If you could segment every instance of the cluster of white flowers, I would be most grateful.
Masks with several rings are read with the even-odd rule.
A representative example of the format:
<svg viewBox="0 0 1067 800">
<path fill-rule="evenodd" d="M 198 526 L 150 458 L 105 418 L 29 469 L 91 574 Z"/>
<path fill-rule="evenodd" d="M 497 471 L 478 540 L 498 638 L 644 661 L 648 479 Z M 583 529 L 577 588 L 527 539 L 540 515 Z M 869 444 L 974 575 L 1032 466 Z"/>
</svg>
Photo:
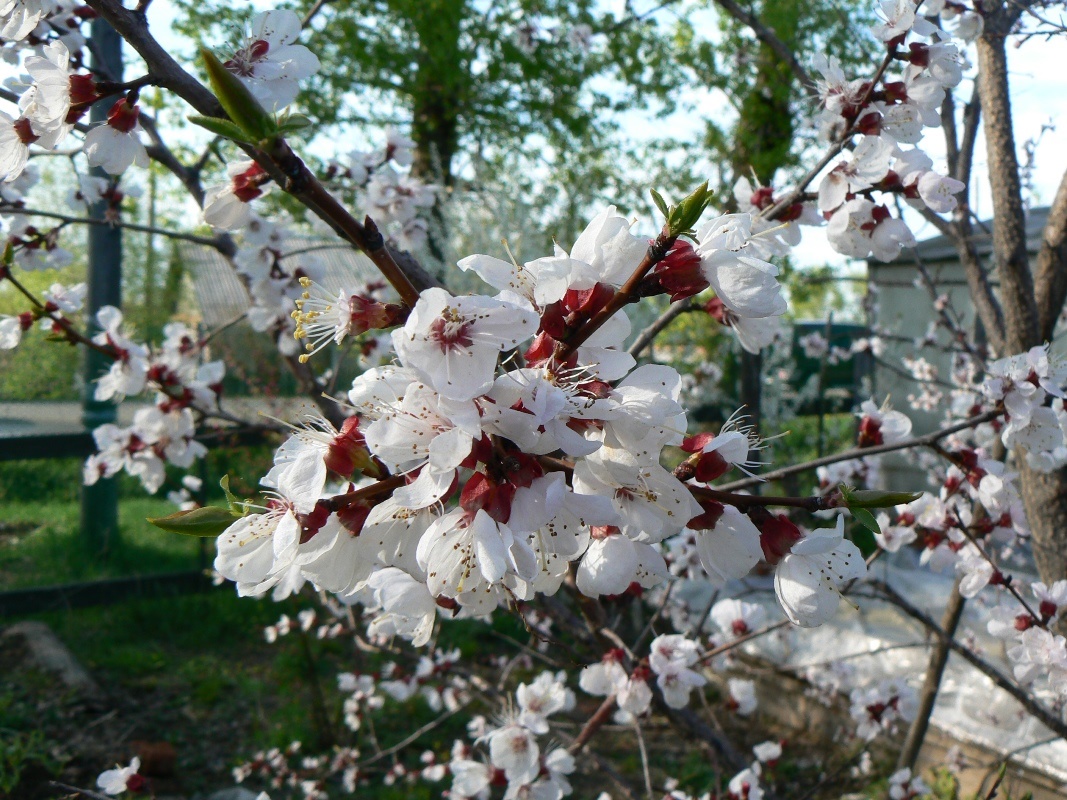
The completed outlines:
<svg viewBox="0 0 1067 800">
<path fill-rule="evenodd" d="M 931 788 L 917 775 L 913 775 L 910 768 L 905 768 L 896 772 L 890 777 L 888 795 L 891 800 L 915 800 L 922 797 L 929 797 L 933 795 Z"/>
<path fill-rule="evenodd" d="M 875 27 L 875 36 L 885 43 L 888 59 L 902 59 L 906 65 L 901 75 L 883 75 L 877 85 L 862 79 L 849 79 L 835 57 L 820 57 L 815 65 L 823 77 L 819 84 L 822 109 L 818 122 L 825 137 L 832 139 L 858 134 L 862 137 L 849 156 L 835 164 L 824 176 L 818 190 L 818 209 L 829 218 L 827 233 L 830 244 L 839 252 L 857 258 L 872 256 L 885 262 L 896 258 L 902 248 L 916 243 L 904 220 L 892 216 L 887 205 L 878 203 L 875 192 L 902 197 L 908 204 L 940 213 L 951 211 L 957 206 L 956 194 L 964 188 L 963 183 L 934 171 L 932 160 L 917 147 L 904 148 L 919 143 L 925 128 L 941 126 L 939 110 L 947 91 L 961 82 L 963 59 L 956 45 L 948 41 L 949 34 L 926 18 L 932 12 L 928 3 L 919 15 L 914 0 L 886 0 L 881 7 L 884 22 Z M 927 38 L 929 42 L 913 41 L 903 50 L 908 36 Z"/>
<path fill-rule="evenodd" d="M 989 554 L 992 545 L 999 544 L 1009 551 L 1016 539 L 1025 539 L 1029 533 L 1021 498 L 1015 484 L 1016 474 L 1005 471 L 1004 463 L 990 458 L 980 449 L 961 448 L 956 454 L 957 463 L 948 468 L 939 494 L 925 493 L 915 501 L 898 508 L 895 522 L 886 514 L 879 514 L 880 533 L 876 536 L 879 546 L 891 553 L 918 540 L 924 548 L 919 562 L 936 570 L 952 567 L 962 576 L 961 593 L 970 598 L 991 583 L 1000 584 L 1004 579 L 993 566 Z M 984 550 L 975 543 L 980 540 L 985 540 Z"/>
<path fill-rule="evenodd" d="M 1049 689 L 1060 696 L 1067 696 L 1067 642 L 1063 636 L 1054 634 L 1051 630 L 1067 610 L 1067 580 L 1060 580 L 1049 586 L 1040 582 L 1032 583 L 1031 590 L 1034 600 L 1030 610 L 1024 609 L 1013 599 L 1008 599 L 995 609 L 988 624 L 989 633 L 1005 642 L 1007 655 L 1013 666 L 1014 675 L 1021 684 L 1033 684 L 1040 678 L 1046 678 Z"/>
<path fill-rule="evenodd" d="M 166 463 L 186 470 L 207 452 L 203 444 L 195 440 L 196 426 L 193 410 L 206 411 L 217 409 L 224 369 L 222 361 L 204 362 L 197 337 L 183 323 L 171 323 L 164 327 L 164 341 L 155 352 L 123 334 L 121 311 L 108 305 L 98 312 L 97 321 L 103 330 L 92 340 L 115 357 L 108 373 L 99 379 L 94 394 L 97 401 L 116 400 L 154 390 L 156 394 L 154 405 L 137 411 L 130 427 L 122 427 L 111 423 L 100 426 L 93 433 L 97 451 L 87 459 L 83 472 L 85 483 L 90 485 L 123 471 L 138 478 L 148 492 L 156 493 L 166 478 Z"/>
<path fill-rule="evenodd" d="M 763 557 L 778 565 L 776 588 L 790 618 L 802 625 L 820 624 L 836 609 L 839 586 L 866 571 L 856 546 L 843 539 L 843 524 L 803 537 L 798 528 L 767 514 L 763 532 L 737 508 L 695 499 L 702 485 L 733 469 L 750 467 L 749 450 L 758 444 L 738 422 L 686 441 L 678 372 L 660 365 L 639 366 L 622 347 L 631 327 L 623 309 L 571 348 L 566 343 L 607 305 L 645 256 L 649 243 L 631 234 L 627 221 L 609 207 L 594 219 L 571 250 L 520 265 L 477 254 L 459 262 L 501 291 L 498 296 L 455 297 L 440 289 L 427 289 L 391 340 L 400 364 L 370 369 L 355 380 L 348 398 L 357 415 L 340 431 L 320 420 L 282 445 L 264 485 L 275 494 L 264 512 L 241 517 L 219 540 L 216 569 L 247 593 L 286 596 L 307 581 L 344 597 L 372 589 L 381 630 L 426 642 L 439 609 L 483 616 L 501 604 L 556 592 L 574 561 L 578 590 L 593 597 L 650 588 L 668 575 L 659 543 L 691 527 L 704 568 L 718 581 L 742 577 Z M 701 228 L 695 253 L 703 279 L 731 311 L 754 324 L 785 309 L 773 266 L 761 259 L 770 237 L 751 237 L 747 214 L 715 219 Z M 681 445 L 692 454 L 691 483 L 659 466 L 666 445 Z M 329 474 L 351 481 L 358 466 L 364 475 L 350 499 L 339 503 L 325 491 Z M 520 348 L 531 339 L 521 366 L 500 364 L 501 354 Z M 307 281 L 300 325 L 310 325 L 314 285 Z M 386 489 L 368 477 L 387 472 L 395 477 Z M 337 330 L 347 330 L 356 311 L 336 317 Z M 571 462 L 544 458 L 559 451 Z"/>
<path fill-rule="evenodd" d="M 301 789 L 306 798 L 313 797 L 317 794 L 318 781 L 308 779 L 304 764 L 294 765 L 290 763 L 301 756 L 302 746 L 301 741 L 293 741 L 285 749 L 274 748 L 256 753 L 251 760 L 234 768 L 233 773 L 234 780 L 238 783 L 242 783 L 250 777 L 255 776 L 267 780 L 273 788 Z M 338 760 L 353 760 L 358 757 L 359 753 L 348 748 L 338 748 Z M 270 800 L 266 793 L 261 793 L 255 800 Z M 318 759 L 312 759 L 306 768 L 313 768 Z"/>
<path fill-rule="evenodd" d="M 851 359 L 854 355 L 853 349 L 830 344 L 820 332 L 815 331 L 797 339 L 797 343 L 800 347 L 806 358 L 819 360 L 825 357 L 827 364 L 835 365 Z"/>
<path fill-rule="evenodd" d="M 9 182 L 16 180 L 26 167 L 31 145 L 52 150 L 65 140 L 92 104 L 109 93 L 121 95 L 110 108 L 105 121 L 89 130 L 84 139 L 83 151 L 90 165 L 101 168 L 113 175 L 121 174 L 132 165 L 148 167 L 147 151 L 140 139 L 139 109 L 136 88 L 128 93 L 105 86 L 91 75 L 71 73 L 72 61 L 80 62 L 80 50 L 85 40 L 68 36 L 56 37 L 46 30 L 42 43 L 24 57 L 22 65 L 27 75 L 27 86 L 19 98 L 19 115 L 16 119 L 0 111 L 0 179 Z M 74 30 L 78 29 L 82 21 L 74 14 Z M 72 53 L 79 55 L 79 59 L 72 59 Z"/>
<path fill-rule="evenodd" d="M 941 408 L 945 393 L 938 387 L 939 373 L 938 367 L 922 357 L 911 358 L 903 356 L 902 363 L 904 367 L 918 384 L 920 390 L 918 394 L 909 393 L 906 398 L 913 409 L 925 411 L 936 411 Z"/>
<path fill-rule="evenodd" d="M 669 779 L 665 787 L 667 793 L 663 795 L 663 800 L 713 800 L 713 798 L 728 798 L 728 800 L 762 800 L 765 794 L 760 782 L 765 767 L 773 768 L 784 751 L 780 742 L 768 741 L 755 745 L 752 749 L 756 759 L 747 767 L 732 777 L 727 784 L 725 793 L 716 794 L 708 792 L 695 797 L 677 788 L 678 779 Z"/>
<path fill-rule="evenodd" d="M 1067 413 L 1064 409 L 1064 398 L 1067 394 L 1067 363 L 1051 360 L 1047 345 L 1033 348 L 1026 353 L 1012 356 L 989 363 L 982 391 L 988 401 L 1003 403 L 1008 421 L 1001 431 L 1002 442 L 1010 449 L 1019 448 L 1025 452 L 1026 462 L 1033 469 L 1044 472 L 1050 472 L 1067 464 Z"/>
<path fill-rule="evenodd" d="M 275 624 L 268 626 L 264 629 L 264 638 L 269 644 L 277 641 L 279 637 L 284 637 L 294 630 L 294 621 L 287 615 L 283 614 Z M 309 631 L 316 621 L 316 612 L 312 609 L 306 609 L 298 613 L 296 623 L 296 628 L 305 633 Z"/>
<path fill-rule="evenodd" d="M 914 689 L 902 681 L 888 680 L 864 689 L 857 688 L 852 691 L 850 698 L 850 713 L 857 726 L 855 736 L 868 741 L 882 734 L 894 732 L 902 722 L 910 722 L 915 716 L 918 710 L 918 698 Z"/>
<path fill-rule="evenodd" d="M 43 295 L 43 306 L 15 315 L 0 315 L 0 349 L 14 349 L 20 344 L 24 333 L 29 330 L 37 323 L 40 329 L 48 333 L 62 334 L 63 326 L 70 324 L 69 316 L 81 310 L 87 291 L 86 284 L 80 283 L 69 287 L 58 283 L 52 285 Z"/>
<path fill-rule="evenodd" d="M 488 798 L 491 785 L 507 786 L 505 797 L 561 798 L 570 794 L 572 790 L 568 777 L 576 768 L 575 758 L 565 749 L 559 748 L 543 751 L 537 739 L 550 733 L 549 717 L 559 712 L 573 709 L 575 701 L 573 692 L 566 687 L 565 673 L 542 672 L 533 682 L 520 684 L 516 691 L 514 709 L 496 726 L 486 726 L 484 719 L 476 718 L 469 727 L 476 744 L 488 747 L 488 762 L 475 759 L 475 752 L 471 746 L 459 739 L 453 744 L 451 761 L 446 765 L 453 778 L 449 797 L 459 800 L 470 798 Z"/>
<path fill-rule="evenodd" d="M 357 206 L 372 217 L 381 230 L 403 248 L 411 249 L 420 247 L 426 242 L 428 223 L 424 213 L 436 202 L 436 188 L 411 175 L 414 141 L 391 127 L 387 132 L 384 146 L 371 151 L 353 150 L 345 159 L 329 161 L 323 178 L 331 188 L 352 198 Z M 270 176 L 259 164 L 250 160 L 237 160 L 227 166 L 228 182 L 208 188 L 204 201 L 203 220 L 218 230 L 247 232 L 245 246 L 259 249 L 266 243 L 262 228 L 266 224 L 254 210 L 252 201 L 269 194 L 273 186 Z"/>
</svg>

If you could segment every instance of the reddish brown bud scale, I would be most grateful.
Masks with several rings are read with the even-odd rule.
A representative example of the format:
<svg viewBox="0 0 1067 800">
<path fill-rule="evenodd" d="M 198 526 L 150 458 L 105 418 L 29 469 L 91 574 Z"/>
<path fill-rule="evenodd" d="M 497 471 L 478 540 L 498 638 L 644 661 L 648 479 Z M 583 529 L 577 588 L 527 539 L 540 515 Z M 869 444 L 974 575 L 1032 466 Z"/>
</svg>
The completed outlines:
<svg viewBox="0 0 1067 800">
<path fill-rule="evenodd" d="M 243 202 L 248 202 L 262 195 L 262 186 L 271 179 L 264 169 L 257 163 L 253 163 L 247 170 L 233 177 L 232 182 L 235 196 Z"/>
<path fill-rule="evenodd" d="M 702 499 L 698 501 L 704 512 L 687 522 L 687 527 L 696 530 L 708 530 L 713 529 L 724 512 L 724 505 L 714 500 Z"/>
<path fill-rule="evenodd" d="M 790 552 L 793 545 L 803 537 L 799 527 L 784 515 L 774 515 L 757 507 L 750 512 L 750 516 L 760 531 L 760 543 L 767 563 L 774 565 Z"/>
<path fill-rule="evenodd" d="M 650 293 L 670 293 L 672 303 L 696 295 L 710 286 L 701 269 L 701 259 L 689 242 L 679 239 L 661 261 L 657 263 L 651 277 Z M 651 291 L 658 288 L 658 292 Z"/>
<path fill-rule="evenodd" d="M 27 145 L 31 144 L 37 141 L 40 137 L 34 133 L 29 118 L 21 117 L 14 123 L 13 128 L 21 143 Z"/>
<path fill-rule="evenodd" d="M 370 454 L 367 450 L 364 438 L 359 426 L 359 419 L 356 415 L 345 420 L 340 431 L 329 444 L 325 458 L 325 463 L 328 469 L 341 476 L 346 478 L 351 476 L 357 468 L 366 468 L 371 462 Z"/>
<path fill-rule="evenodd" d="M 881 423 L 869 416 L 864 416 L 859 425 L 858 442 L 858 447 L 869 447 L 881 445 L 885 442 L 881 430 Z"/>
</svg>

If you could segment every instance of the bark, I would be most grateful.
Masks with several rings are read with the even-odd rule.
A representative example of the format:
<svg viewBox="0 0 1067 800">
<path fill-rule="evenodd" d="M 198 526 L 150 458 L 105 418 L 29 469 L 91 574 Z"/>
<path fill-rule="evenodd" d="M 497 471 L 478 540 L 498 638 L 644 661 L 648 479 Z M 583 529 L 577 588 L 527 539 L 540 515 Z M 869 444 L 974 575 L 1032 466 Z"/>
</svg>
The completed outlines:
<svg viewBox="0 0 1067 800">
<path fill-rule="evenodd" d="M 441 180 L 446 186 L 452 183 L 452 161 L 458 147 L 459 135 L 459 118 L 469 76 L 464 67 L 460 38 L 465 8 L 465 0 L 428 0 L 424 6 L 413 12 L 413 22 L 420 44 L 414 88 L 412 95 L 413 109 L 412 137 L 416 143 L 413 173 L 428 181 Z"/>
<path fill-rule="evenodd" d="M 1038 315 L 1026 244 L 1025 217 L 1012 123 L 1007 60 L 1003 25 L 991 24 L 977 44 L 979 70 L 978 79 L 984 117 L 984 129 L 987 145 L 987 158 L 993 202 L 993 241 L 994 259 L 1004 314 L 1006 346 L 1011 353 L 1021 352 L 1039 343 Z"/>
<path fill-rule="evenodd" d="M 1057 321 L 1067 299 L 1067 174 L 1065 172 L 1053 202 L 1042 238 L 1042 245 L 1037 257 L 1035 272 L 1035 290 L 1039 316 L 1041 339 L 1048 341 L 1052 339 Z"/>
<path fill-rule="evenodd" d="M 1058 313 L 1067 284 L 1061 286 L 1064 249 L 1064 216 L 1067 212 L 1067 192 L 1061 184 L 1048 230 L 1038 265 L 1044 314 L 1039 316 L 1038 301 L 1026 246 L 1025 215 L 1012 124 L 1005 45 L 1014 10 L 1004 7 L 987 17 L 986 32 L 977 44 L 980 89 L 993 207 L 993 248 L 1005 325 L 1007 353 L 1020 353 L 1043 342 L 1041 317 L 1047 318 L 1054 305 Z M 1067 469 L 1044 475 L 1029 468 L 1022 453 L 1015 454 L 1020 476 L 1020 487 L 1031 532 L 1034 557 L 1038 571 L 1046 583 L 1067 577 Z"/>
<path fill-rule="evenodd" d="M 897 763 L 897 770 L 905 768 L 913 769 L 924 742 L 950 653 L 950 644 L 954 638 L 963 612 L 965 601 L 959 591 L 959 580 L 957 579 L 944 612 L 940 625 L 945 634 L 934 645 L 928 664 L 920 697 L 920 705 L 914 721 L 910 727 Z"/>
<path fill-rule="evenodd" d="M 1047 475 L 1028 468 L 1024 459 L 1017 452 L 1016 457 L 1020 474 L 1021 492 L 1031 533 L 1031 544 L 1036 565 L 1043 581 L 1050 585 L 1055 581 L 1067 578 L 1067 470 L 1060 469 Z"/>
</svg>

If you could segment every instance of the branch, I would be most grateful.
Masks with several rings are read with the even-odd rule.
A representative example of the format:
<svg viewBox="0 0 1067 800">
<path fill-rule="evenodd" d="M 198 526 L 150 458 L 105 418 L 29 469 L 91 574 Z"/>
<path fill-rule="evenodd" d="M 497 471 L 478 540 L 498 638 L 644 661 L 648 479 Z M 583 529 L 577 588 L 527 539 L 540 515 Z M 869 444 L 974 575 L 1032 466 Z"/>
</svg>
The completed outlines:
<svg viewBox="0 0 1067 800">
<path fill-rule="evenodd" d="M 1048 219 L 1042 235 L 1042 245 L 1037 257 L 1035 273 L 1035 291 L 1039 321 L 1039 330 L 1042 341 L 1052 340 L 1057 320 L 1067 300 L 1067 172 L 1065 172 L 1048 215 Z"/>
<path fill-rule="evenodd" d="M 940 626 L 945 635 L 939 638 L 930 656 L 921 693 L 918 712 L 908 731 L 906 739 L 896 765 L 898 770 L 904 768 L 914 769 L 915 763 L 925 738 L 950 651 L 950 644 L 953 640 L 963 612 L 965 601 L 959 590 L 961 580 L 957 577 L 945 609 Z"/>
<path fill-rule="evenodd" d="M 988 677 L 999 687 L 1010 694 L 1036 719 L 1063 738 L 1067 738 L 1067 722 L 1039 703 L 1024 689 L 1004 675 L 995 667 L 966 647 L 953 639 L 931 618 L 885 582 L 878 580 L 870 580 L 870 585 L 877 589 L 885 600 L 925 626 L 938 640 L 947 641 L 950 648 Z"/>
<path fill-rule="evenodd" d="M 666 225 L 649 246 L 641 262 L 619 290 L 612 297 L 595 315 L 579 328 L 571 332 L 558 344 L 554 357 L 558 363 L 562 363 L 595 332 L 622 308 L 626 305 L 637 300 L 641 281 L 656 264 L 663 260 L 677 239 L 677 235 L 671 235 Z"/>
<path fill-rule="evenodd" d="M 931 433 L 896 443 L 860 448 L 856 448 L 833 455 L 770 471 L 759 476 L 742 479 L 716 487 L 720 490 L 729 490 L 740 489 L 779 479 L 843 461 L 907 449 L 928 446 L 948 436 L 995 419 L 1003 414 L 1003 410 L 995 409 Z"/>
<path fill-rule="evenodd" d="M 726 504 L 732 505 L 742 511 L 752 507 L 787 507 L 798 508 L 812 513 L 830 508 L 831 497 L 818 495 L 803 497 L 771 496 L 740 494 L 712 488 L 707 488 L 697 485 L 686 484 L 692 495 L 698 499 L 703 498 Z"/>
<path fill-rule="evenodd" d="M 590 740 L 594 735 L 611 717 L 616 707 L 616 696 L 612 694 L 605 699 L 597 710 L 587 721 L 578 735 L 567 748 L 571 754 L 577 754 Z"/>
<path fill-rule="evenodd" d="M 641 332 L 628 349 L 628 353 L 636 358 L 652 343 L 657 335 L 661 332 L 676 318 L 685 313 L 699 310 L 693 297 L 670 305 L 657 319 Z"/>
<path fill-rule="evenodd" d="M 280 186 L 328 224 L 340 235 L 363 251 L 391 282 L 408 305 L 413 305 L 418 297 L 418 290 L 437 284 L 413 259 L 406 259 L 403 270 L 397 263 L 376 226 L 368 219 L 363 223 L 358 222 L 321 184 L 282 138 L 275 139 L 270 153 L 250 146 L 242 147 Z M 216 97 L 195 78 L 183 69 L 149 32 L 147 20 L 144 14 L 124 8 L 120 0 L 88 0 L 88 4 L 103 18 L 107 20 L 125 41 L 132 46 L 146 63 L 158 86 L 173 91 L 201 115 L 219 118 L 228 118 Z"/>
<path fill-rule="evenodd" d="M 0 211 L 5 214 L 11 214 L 40 217 L 57 220 L 65 224 L 80 224 L 115 227 L 138 232 L 163 235 L 178 240 L 186 241 L 210 247 L 226 254 L 224 245 L 217 239 L 165 229 L 132 223 L 91 218 L 76 217 L 43 210 L 19 207 L 2 207 Z"/>
<path fill-rule="evenodd" d="M 816 165 L 803 176 L 793 190 L 769 208 L 760 213 L 764 218 L 772 220 L 776 219 L 791 206 L 803 197 L 808 186 L 837 155 L 846 148 L 857 131 L 857 125 L 854 121 L 835 144 L 834 142 Z M 890 48 L 872 79 L 865 93 L 858 103 L 859 111 L 856 117 L 857 122 L 863 115 L 863 110 L 870 101 L 876 87 L 895 58 L 897 48 Z"/>
</svg>

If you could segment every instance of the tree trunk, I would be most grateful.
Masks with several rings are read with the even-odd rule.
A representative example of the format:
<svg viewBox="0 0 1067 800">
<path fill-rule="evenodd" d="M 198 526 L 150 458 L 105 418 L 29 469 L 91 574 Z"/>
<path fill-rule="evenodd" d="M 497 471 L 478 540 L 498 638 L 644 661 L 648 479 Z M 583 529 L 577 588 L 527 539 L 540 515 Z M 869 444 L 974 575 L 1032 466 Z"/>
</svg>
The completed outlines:
<svg viewBox="0 0 1067 800">
<path fill-rule="evenodd" d="M 1032 548 L 1035 562 L 1042 580 L 1047 584 L 1067 578 L 1067 470 L 1062 469 L 1046 474 L 1030 469 L 1025 463 L 1025 458 L 1017 451 L 1016 458 L 1020 476 L 1021 492 L 1031 533 Z"/>
<path fill-rule="evenodd" d="M 458 147 L 460 114 L 469 79 L 463 60 L 460 44 L 461 24 L 466 12 L 464 0 L 424 0 L 413 14 L 413 21 L 420 43 L 418 63 L 413 94 L 413 112 L 412 137 L 416 143 L 412 173 L 424 181 L 449 187 L 453 184 L 452 162 Z M 446 258 L 447 229 L 441 205 L 443 198 L 439 196 L 431 211 L 427 246 L 434 261 L 443 266 Z"/>
<path fill-rule="evenodd" d="M 412 137 L 416 143 L 413 173 L 427 181 L 441 180 L 446 186 L 452 183 L 452 161 L 458 147 L 459 120 L 469 79 L 464 63 L 460 40 L 462 22 L 466 11 L 466 0 L 424 0 L 413 13 L 413 22 L 420 44 L 413 99 L 413 118 Z"/>
</svg>

